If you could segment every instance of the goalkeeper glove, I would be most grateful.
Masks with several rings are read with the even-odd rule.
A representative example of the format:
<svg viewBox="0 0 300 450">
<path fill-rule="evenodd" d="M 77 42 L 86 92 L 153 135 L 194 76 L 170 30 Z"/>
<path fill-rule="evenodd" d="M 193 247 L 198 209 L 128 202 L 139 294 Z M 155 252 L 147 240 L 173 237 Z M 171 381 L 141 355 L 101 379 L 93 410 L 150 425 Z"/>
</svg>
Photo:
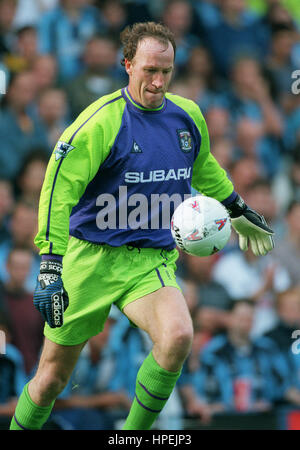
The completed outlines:
<svg viewBox="0 0 300 450">
<path fill-rule="evenodd" d="M 273 237 L 274 233 L 272 229 L 269 228 L 263 216 L 258 214 L 258 213 L 247 206 L 242 198 L 238 194 L 233 202 L 225 205 L 230 214 L 232 226 L 238 234 L 239 238 L 239 246 L 242 251 L 247 251 L 249 242 L 253 252 L 256 256 L 265 255 L 274 248 L 274 242 Z"/>
<path fill-rule="evenodd" d="M 35 306 L 49 325 L 51 328 L 60 327 L 63 325 L 63 314 L 69 304 L 69 300 L 67 292 L 65 291 L 61 277 L 62 271 L 62 263 L 55 260 L 43 260 L 40 265 L 40 273 L 38 277 L 33 301 Z"/>
</svg>

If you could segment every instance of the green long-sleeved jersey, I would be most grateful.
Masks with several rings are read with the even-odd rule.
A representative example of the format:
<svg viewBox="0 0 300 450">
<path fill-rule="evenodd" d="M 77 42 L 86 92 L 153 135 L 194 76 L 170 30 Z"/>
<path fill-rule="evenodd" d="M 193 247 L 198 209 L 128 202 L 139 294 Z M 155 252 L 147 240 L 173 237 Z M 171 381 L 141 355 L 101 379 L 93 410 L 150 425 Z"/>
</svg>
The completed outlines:
<svg viewBox="0 0 300 450">
<path fill-rule="evenodd" d="M 101 98 L 84 110 L 73 123 L 65 130 L 55 148 L 49 162 L 40 198 L 39 215 L 39 229 L 35 241 L 42 254 L 65 255 L 70 235 L 94 243 L 116 246 L 132 244 L 141 247 L 173 249 L 175 245 L 170 230 L 170 219 L 176 207 L 191 191 L 191 186 L 201 193 L 221 201 L 230 197 L 233 192 L 233 186 L 227 175 L 210 152 L 209 138 L 206 123 L 198 106 L 192 101 L 167 92 L 161 107 L 152 110 L 146 109 L 134 101 L 126 88 Z"/>
</svg>

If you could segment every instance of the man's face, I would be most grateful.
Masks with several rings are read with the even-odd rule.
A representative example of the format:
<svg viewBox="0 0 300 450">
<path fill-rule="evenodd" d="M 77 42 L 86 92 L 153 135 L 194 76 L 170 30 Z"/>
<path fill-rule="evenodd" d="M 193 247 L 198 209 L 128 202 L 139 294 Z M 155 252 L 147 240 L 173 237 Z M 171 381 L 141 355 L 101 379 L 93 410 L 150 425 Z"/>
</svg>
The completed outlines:
<svg viewBox="0 0 300 450">
<path fill-rule="evenodd" d="M 32 257 L 29 251 L 23 250 L 16 250 L 11 253 L 6 266 L 9 276 L 10 281 L 14 286 L 16 288 L 22 288 L 30 271 L 31 266 L 32 262 Z"/>
<path fill-rule="evenodd" d="M 298 326 L 300 323 L 300 293 L 295 290 L 294 292 L 288 292 L 282 295 L 281 301 L 280 301 L 278 309 L 278 314 L 281 319 L 288 325 L 293 326 Z"/>
<path fill-rule="evenodd" d="M 174 51 L 170 41 L 167 47 L 159 41 L 153 38 L 144 38 L 138 45 L 135 56 L 132 61 L 125 60 L 125 64 L 126 70 L 129 76 L 129 84 L 128 88 L 130 93 L 134 100 L 146 108 L 157 108 L 162 104 L 164 96 L 167 91 L 172 75 L 174 64 Z"/>
<path fill-rule="evenodd" d="M 249 336 L 252 329 L 254 315 L 254 311 L 252 307 L 246 304 L 242 303 L 241 304 L 237 304 L 231 314 L 230 325 L 231 332 L 232 331 L 240 336 L 247 337 Z"/>
</svg>

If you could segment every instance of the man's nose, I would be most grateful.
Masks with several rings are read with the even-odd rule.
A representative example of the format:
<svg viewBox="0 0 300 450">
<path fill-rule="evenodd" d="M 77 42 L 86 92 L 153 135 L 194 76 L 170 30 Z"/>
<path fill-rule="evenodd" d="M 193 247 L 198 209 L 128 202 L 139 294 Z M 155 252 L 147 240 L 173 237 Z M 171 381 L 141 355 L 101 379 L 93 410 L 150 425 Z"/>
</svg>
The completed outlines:
<svg viewBox="0 0 300 450">
<path fill-rule="evenodd" d="M 162 74 L 155 74 L 154 79 L 153 77 L 152 83 L 155 87 L 157 89 L 161 89 L 163 87 L 164 83 L 164 79 Z"/>
</svg>

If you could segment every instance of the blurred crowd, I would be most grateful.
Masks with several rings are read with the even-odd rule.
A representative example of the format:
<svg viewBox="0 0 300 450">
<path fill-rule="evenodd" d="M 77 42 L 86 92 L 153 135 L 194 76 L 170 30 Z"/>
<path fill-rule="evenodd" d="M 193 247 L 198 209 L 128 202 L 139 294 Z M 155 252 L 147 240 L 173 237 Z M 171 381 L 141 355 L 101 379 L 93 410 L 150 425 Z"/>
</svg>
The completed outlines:
<svg viewBox="0 0 300 450">
<path fill-rule="evenodd" d="M 6 344 L 5 354 L 0 355 L 0 422 L 11 415 L 24 384 L 35 369 L 43 339 L 43 325 L 40 315 L 33 307 L 32 298 L 40 259 L 33 241 L 37 228 L 39 194 L 50 154 L 61 133 L 85 107 L 98 98 L 127 85 L 127 77 L 120 63 L 122 52 L 119 35 L 126 25 L 149 20 L 161 21 L 173 31 L 177 45 L 176 68 L 170 91 L 194 100 L 200 106 L 208 125 L 212 152 L 233 181 L 236 190 L 250 206 L 263 215 L 275 232 L 275 249 L 267 256 L 255 257 L 250 250 L 241 253 L 234 233 L 224 251 L 207 258 L 198 258 L 181 253 L 178 263 L 178 279 L 189 305 L 195 328 L 193 347 L 177 386 L 159 419 L 161 429 L 183 428 L 186 418 L 209 424 L 215 414 L 230 412 L 242 413 L 268 411 L 279 405 L 300 406 L 300 344 L 294 331 L 300 329 L 300 4 L 297 0 L 0 0 L 0 139 L 0 330 L 5 332 Z M 113 308 L 104 331 L 90 340 L 85 347 L 68 386 L 58 400 L 52 416 L 53 426 L 65 429 L 111 429 L 126 416 L 133 396 L 138 368 L 152 346 L 144 332 L 130 326 L 128 320 Z"/>
</svg>

